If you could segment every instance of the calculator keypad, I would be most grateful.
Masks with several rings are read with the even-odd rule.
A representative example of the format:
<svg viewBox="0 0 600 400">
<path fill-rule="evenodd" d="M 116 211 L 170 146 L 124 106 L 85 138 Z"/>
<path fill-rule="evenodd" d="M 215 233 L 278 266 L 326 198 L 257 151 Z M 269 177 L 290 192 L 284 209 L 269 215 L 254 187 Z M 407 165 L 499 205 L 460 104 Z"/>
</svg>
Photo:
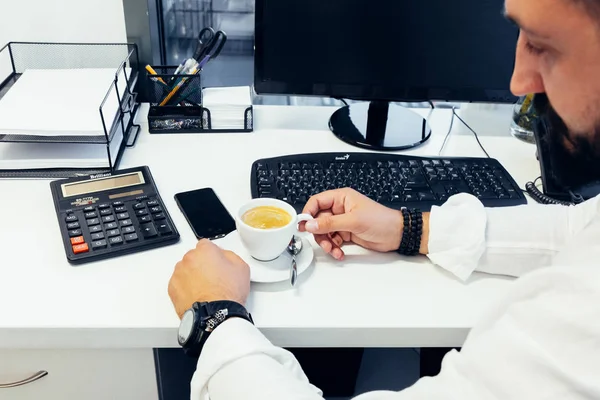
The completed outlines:
<svg viewBox="0 0 600 400">
<path fill-rule="evenodd" d="M 95 206 L 86 206 L 80 213 L 81 219 L 74 213 L 70 213 L 65 216 L 65 223 L 74 255 L 79 254 L 114 248 L 119 248 L 145 240 L 172 235 L 174 231 L 167 220 L 162 206 L 157 199 L 141 199 L 137 201 L 105 203 Z M 89 230 L 89 237 L 83 232 Z M 89 244 L 87 243 L 85 238 L 89 238 Z"/>
</svg>

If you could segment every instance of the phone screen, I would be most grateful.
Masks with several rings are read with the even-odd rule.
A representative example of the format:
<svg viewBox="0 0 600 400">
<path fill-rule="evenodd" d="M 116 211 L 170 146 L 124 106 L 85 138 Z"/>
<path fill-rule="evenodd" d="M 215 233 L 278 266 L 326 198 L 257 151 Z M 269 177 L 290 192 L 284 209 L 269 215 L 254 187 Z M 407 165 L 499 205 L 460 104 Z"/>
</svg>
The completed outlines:
<svg viewBox="0 0 600 400">
<path fill-rule="evenodd" d="M 232 232 L 236 229 L 235 222 L 230 214 L 221 202 L 214 191 L 208 188 L 175 194 L 175 200 L 180 208 L 198 239 L 217 239 L 223 237 Z"/>
</svg>

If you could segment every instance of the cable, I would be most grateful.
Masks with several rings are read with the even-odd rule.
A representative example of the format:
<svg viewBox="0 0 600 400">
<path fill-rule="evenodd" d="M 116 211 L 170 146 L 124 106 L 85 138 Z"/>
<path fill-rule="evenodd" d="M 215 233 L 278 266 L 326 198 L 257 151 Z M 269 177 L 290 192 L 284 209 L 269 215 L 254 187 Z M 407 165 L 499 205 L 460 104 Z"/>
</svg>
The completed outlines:
<svg viewBox="0 0 600 400">
<path fill-rule="evenodd" d="M 554 199 L 548 196 L 543 193 L 536 187 L 535 182 L 542 177 L 540 177 L 533 182 L 529 182 L 525 184 L 526 191 L 535 201 L 541 204 L 552 205 L 574 206 L 573 202 L 562 201 L 560 200 Z"/>
<path fill-rule="evenodd" d="M 349 106 L 349 105 L 345 99 L 341 98 L 335 98 L 338 100 L 342 102 L 345 106 Z"/>
<path fill-rule="evenodd" d="M 428 102 L 432 109 L 435 109 L 436 108 L 434 104 L 431 100 L 428 100 Z"/>
<path fill-rule="evenodd" d="M 455 108 L 453 108 L 453 113 L 473 134 L 479 146 L 488 158 L 491 158 L 481 143 L 477 133 L 457 114 Z"/>
<path fill-rule="evenodd" d="M 441 147 L 438 153 L 438 156 L 442 156 L 441 155 L 444 149 L 448 139 L 451 133 L 453 128 L 453 124 L 455 119 L 455 112 L 454 114 L 455 107 L 453 107 L 452 110 L 452 115 L 449 129 L 445 137 Z"/>
</svg>

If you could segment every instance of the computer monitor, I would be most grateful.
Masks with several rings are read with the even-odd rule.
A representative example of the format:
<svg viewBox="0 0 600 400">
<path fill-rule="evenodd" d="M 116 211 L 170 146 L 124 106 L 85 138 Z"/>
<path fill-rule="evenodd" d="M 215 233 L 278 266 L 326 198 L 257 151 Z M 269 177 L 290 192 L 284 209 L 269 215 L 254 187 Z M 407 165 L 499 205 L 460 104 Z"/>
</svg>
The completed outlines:
<svg viewBox="0 0 600 400">
<path fill-rule="evenodd" d="M 255 63 L 255 90 L 260 94 L 319 96 L 367 101 L 354 103 L 335 112 L 330 121 L 330 128 L 341 139 L 361 147 L 380 150 L 409 148 L 424 142 L 431 133 L 427 120 L 394 102 L 450 101 L 457 102 L 491 102 L 510 103 L 516 100 L 508 90 L 514 63 L 518 30 L 502 16 L 504 0 L 256 0 Z"/>
</svg>

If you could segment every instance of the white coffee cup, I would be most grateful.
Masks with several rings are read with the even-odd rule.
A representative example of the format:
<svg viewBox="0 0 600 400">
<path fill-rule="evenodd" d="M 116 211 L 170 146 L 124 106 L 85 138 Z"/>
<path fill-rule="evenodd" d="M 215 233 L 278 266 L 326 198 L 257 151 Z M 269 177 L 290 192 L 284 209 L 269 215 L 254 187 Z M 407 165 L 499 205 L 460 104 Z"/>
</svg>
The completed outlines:
<svg viewBox="0 0 600 400">
<path fill-rule="evenodd" d="M 301 236 L 305 234 L 298 231 L 298 224 L 302 221 L 313 220 L 312 216 L 305 214 L 298 215 L 293 207 L 281 200 L 267 198 L 253 199 L 240 208 L 236 216 L 236 227 L 242 242 L 252 257 L 260 261 L 270 261 L 279 257 L 286 249 L 294 235 Z M 285 227 L 270 229 L 261 229 L 250 226 L 244 222 L 242 218 L 245 213 L 250 210 L 262 206 L 268 206 L 280 208 L 286 212 L 291 216 L 291 221 Z"/>
</svg>

